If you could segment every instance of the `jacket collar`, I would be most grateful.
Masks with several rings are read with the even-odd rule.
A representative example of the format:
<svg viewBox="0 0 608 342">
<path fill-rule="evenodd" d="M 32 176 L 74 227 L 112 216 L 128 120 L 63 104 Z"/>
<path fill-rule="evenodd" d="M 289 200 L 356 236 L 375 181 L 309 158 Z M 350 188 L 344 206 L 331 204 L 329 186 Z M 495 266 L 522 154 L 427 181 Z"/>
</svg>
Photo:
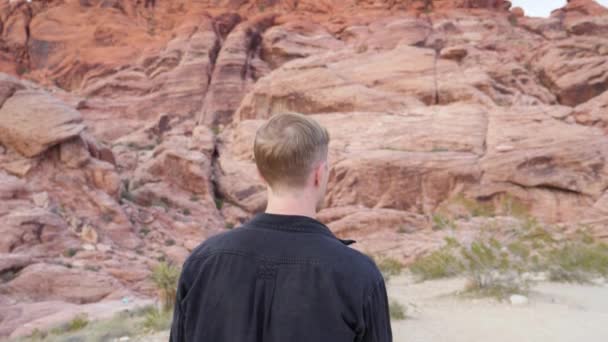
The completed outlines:
<svg viewBox="0 0 608 342">
<path fill-rule="evenodd" d="M 310 217 L 297 215 L 284 215 L 264 213 L 256 214 L 253 219 L 249 221 L 249 225 L 269 229 L 293 232 L 301 232 L 322 234 L 336 239 L 346 245 L 351 245 L 357 241 L 351 240 L 343 240 L 336 237 L 327 226 L 317 220 Z"/>
</svg>

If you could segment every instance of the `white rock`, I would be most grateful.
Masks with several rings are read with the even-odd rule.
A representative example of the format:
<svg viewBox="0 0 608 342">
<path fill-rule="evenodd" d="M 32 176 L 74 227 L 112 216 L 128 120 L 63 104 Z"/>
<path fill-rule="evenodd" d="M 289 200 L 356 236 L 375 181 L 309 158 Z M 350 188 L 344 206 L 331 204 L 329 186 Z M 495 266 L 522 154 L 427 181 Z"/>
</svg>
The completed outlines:
<svg viewBox="0 0 608 342">
<path fill-rule="evenodd" d="M 508 152 L 514 150 L 514 146 L 508 145 L 497 145 L 496 148 L 497 152 Z"/>
<path fill-rule="evenodd" d="M 129 341 L 131 339 L 127 336 L 124 336 L 118 339 L 119 342 Z"/>
<path fill-rule="evenodd" d="M 513 305 L 521 306 L 522 305 L 526 305 L 530 302 L 529 301 L 528 297 L 521 295 L 513 295 L 511 296 L 510 297 L 510 303 Z"/>
<path fill-rule="evenodd" d="M 97 250 L 103 252 L 109 252 L 112 248 L 111 246 L 104 244 L 97 244 L 96 247 Z"/>
<path fill-rule="evenodd" d="M 41 192 L 33 195 L 32 198 L 35 205 L 41 208 L 48 208 L 50 201 L 49 196 L 47 192 Z"/>
<path fill-rule="evenodd" d="M 83 250 L 88 251 L 93 251 L 95 250 L 95 246 L 91 244 L 83 244 L 82 246 Z"/>
</svg>

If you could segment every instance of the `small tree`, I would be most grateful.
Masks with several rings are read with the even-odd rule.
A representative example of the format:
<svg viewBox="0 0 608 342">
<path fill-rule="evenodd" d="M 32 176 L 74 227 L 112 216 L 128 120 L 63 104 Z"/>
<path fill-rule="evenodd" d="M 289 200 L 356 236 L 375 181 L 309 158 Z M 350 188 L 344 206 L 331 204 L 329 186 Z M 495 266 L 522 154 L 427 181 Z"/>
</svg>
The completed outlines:
<svg viewBox="0 0 608 342">
<path fill-rule="evenodd" d="M 163 261 L 154 268 L 151 275 L 152 280 L 157 288 L 159 298 L 163 311 L 171 311 L 174 306 L 178 280 L 180 273 L 180 269 L 172 264 Z"/>
</svg>

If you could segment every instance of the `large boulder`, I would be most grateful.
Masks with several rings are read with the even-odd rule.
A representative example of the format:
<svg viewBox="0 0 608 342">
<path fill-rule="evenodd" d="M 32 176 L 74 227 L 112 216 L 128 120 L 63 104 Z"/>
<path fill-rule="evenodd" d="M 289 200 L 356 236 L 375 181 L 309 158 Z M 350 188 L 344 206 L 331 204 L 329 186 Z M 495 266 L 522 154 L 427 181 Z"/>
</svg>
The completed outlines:
<svg viewBox="0 0 608 342">
<path fill-rule="evenodd" d="M 93 271 L 80 270 L 59 265 L 45 264 L 40 263 L 28 266 L 21 270 L 15 279 L 6 284 L 2 285 L 2 291 L 29 300 L 59 300 L 77 304 L 83 304 L 99 301 L 119 288 L 120 284 L 107 275 Z"/>
<path fill-rule="evenodd" d="M 545 44 L 536 52 L 533 62 L 533 68 L 538 75 L 542 83 L 557 96 L 559 103 L 568 106 L 575 106 L 583 103 L 599 95 L 608 89 L 608 39 L 584 36 Z"/>
<path fill-rule="evenodd" d="M 577 123 L 601 127 L 608 133 L 608 91 L 606 91 L 601 95 L 596 97 L 578 106 L 574 109 L 573 116 Z"/>
<path fill-rule="evenodd" d="M 484 176 L 481 182 L 479 196 L 486 197 L 496 193 L 511 192 L 525 201 L 536 215 L 551 221 L 576 221 L 604 192 L 608 184 L 608 167 L 605 162 L 608 157 L 608 139 L 601 129 L 561 121 L 571 113 L 571 109 L 563 107 L 544 107 L 518 107 L 511 110 L 500 110 L 492 111 L 489 117 L 487 140 L 487 152 L 480 162 Z"/>
<path fill-rule="evenodd" d="M 13 148 L 27 157 L 33 157 L 45 151 L 50 147 L 77 136 L 84 130 L 85 126 L 82 122 L 82 118 L 79 112 L 46 93 L 38 90 L 19 90 L 6 100 L 0 109 L 0 141 L 5 145 Z"/>
<path fill-rule="evenodd" d="M 22 208 L 15 208 L 12 212 L 0 217 L 0 253 L 9 253 L 13 252 L 28 253 L 32 255 L 43 256 L 49 257 L 59 255 L 69 248 L 78 245 L 76 238 L 69 233 L 67 223 L 59 216 L 46 210 L 39 208 Z"/>
</svg>

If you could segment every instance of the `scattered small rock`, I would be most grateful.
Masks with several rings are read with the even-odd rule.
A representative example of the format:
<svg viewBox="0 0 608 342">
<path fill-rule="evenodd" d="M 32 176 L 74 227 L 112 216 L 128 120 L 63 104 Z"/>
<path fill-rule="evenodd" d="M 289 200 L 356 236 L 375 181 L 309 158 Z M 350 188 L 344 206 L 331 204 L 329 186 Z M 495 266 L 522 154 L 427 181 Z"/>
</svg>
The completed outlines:
<svg viewBox="0 0 608 342">
<path fill-rule="evenodd" d="M 98 241 L 98 235 L 95 229 L 89 225 L 87 225 L 83 227 L 81 234 L 81 239 L 92 244 L 96 244 Z"/>
<path fill-rule="evenodd" d="M 496 148 L 497 152 L 508 152 L 514 150 L 514 147 L 510 145 L 498 145 Z"/>
<path fill-rule="evenodd" d="M 88 251 L 93 251 L 95 250 L 95 246 L 91 244 L 85 244 L 82 246 L 83 250 Z"/>
<path fill-rule="evenodd" d="M 97 244 L 96 247 L 96 249 L 102 252 L 109 252 L 112 248 L 111 246 L 104 244 Z"/>
<path fill-rule="evenodd" d="M 32 196 L 32 199 L 35 205 L 41 208 L 48 208 L 49 206 L 50 201 L 49 196 L 47 192 L 39 192 L 41 193 L 37 193 Z"/>
<path fill-rule="evenodd" d="M 521 295 L 514 295 L 510 296 L 510 303 L 515 306 L 521 306 L 526 305 L 530 302 L 529 301 L 528 297 Z"/>
<path fill-rule="evenodd" d="M 442 50 L 440 54 L 440 58 L 447 59 L 457 61 L 459 62 L 463 60 L 468 54 L 468 52 L 466 48 L 462 47 L 450 47 Z"/>
</svg>

